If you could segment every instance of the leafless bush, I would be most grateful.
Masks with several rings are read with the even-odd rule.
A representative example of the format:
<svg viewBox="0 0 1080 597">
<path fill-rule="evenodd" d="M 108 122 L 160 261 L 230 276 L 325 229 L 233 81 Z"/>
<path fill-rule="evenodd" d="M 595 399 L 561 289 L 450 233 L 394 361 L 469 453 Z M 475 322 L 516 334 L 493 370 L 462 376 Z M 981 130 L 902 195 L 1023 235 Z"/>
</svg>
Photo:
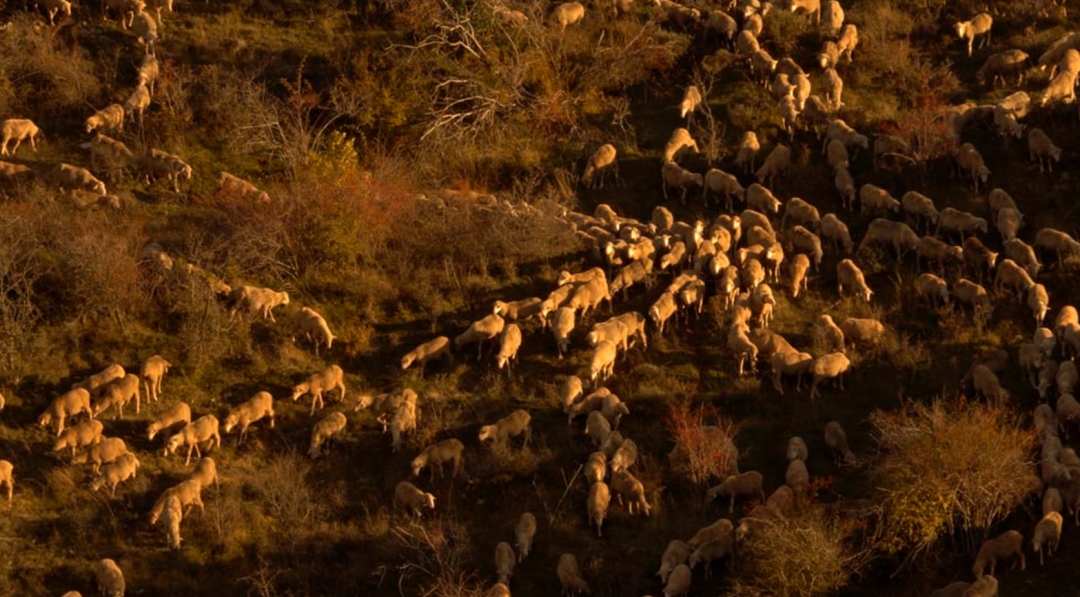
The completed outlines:
<svg viewBox="0 0 1080 597">
<path fill-rule="evenodd" d="M 479 597 L 482 593 L 482 583 L 471 570 L 473 566 L 471 559 L 470 538 L 464 524 L 443 519 L 427 523 L 412 522 L 393 528 L 392 533 L 404 551 L 404 562 L 398 566 L 398 588 L 400 594 L 407 594 L 406 583 L 412 580 L 419 583 L 423 596 L 446 597 Z"/>
<path fill-rule="evenodd" d="M 68 113 L 74 110 L 85 111 L 87 104 L 95 105 L 102 104 L 102 86 L 95 74 L 94 64 L 78 45 L 66 46 L 57 29 L 39 27 L 37 17 L 26 14 L 15 17 L 0 37 L 0 70 L 5 76 L 0 78 L 4 83 L 0 85 L 0 113 L 7 114 L 29 113 Z"/>
<path fill-rule="evenodd" d="M 735 450 L 734 439 L 736 432 L 734 424 L 724 419 L 716 408 L 702 403 L 695 408 L 683 403 L 671 407 L 665 422 L 675 442 L 675 447 L 668 456 L 674 473 L 684 476 L 695 485 L 702 485 L 714 479 L 721 479 L 728 474 L 737 470 L 738 455 Z"/>
</svg>

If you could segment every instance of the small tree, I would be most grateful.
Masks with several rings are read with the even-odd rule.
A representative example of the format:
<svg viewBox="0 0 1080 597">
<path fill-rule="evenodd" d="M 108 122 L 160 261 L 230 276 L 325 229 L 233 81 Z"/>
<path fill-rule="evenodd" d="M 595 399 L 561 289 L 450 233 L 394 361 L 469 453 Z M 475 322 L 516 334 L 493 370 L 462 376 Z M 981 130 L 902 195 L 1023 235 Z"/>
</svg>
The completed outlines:
<svg viewBox="0 0 1080 597">
<path fill-rule="evenodd" d="M 669 455 L 673 472 L 684 476 L 696 485 L 702 485 L 714 479 L 720 479 L 729 474 L 736 472 L 738 467 L 738 452 L 734 443 L 735 425 L 724 419 L 715 407 L 705 404 L 694 407 L 684 404 L 671 407 L 665 423 L 675 442 L 675 447 Z"/>
</svg>

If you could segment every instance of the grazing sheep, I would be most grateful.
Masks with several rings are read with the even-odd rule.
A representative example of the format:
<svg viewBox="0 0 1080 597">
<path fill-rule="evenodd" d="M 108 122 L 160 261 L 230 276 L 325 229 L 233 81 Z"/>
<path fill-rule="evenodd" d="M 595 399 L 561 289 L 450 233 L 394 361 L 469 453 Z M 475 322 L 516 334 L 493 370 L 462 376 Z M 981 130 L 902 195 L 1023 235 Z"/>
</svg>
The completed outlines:
<svg viewBox="0 0 1080 597">
<path fill-rule="evenodd" d="M 527 411 L 519 409 L 507 415 L 490 425 L 485 425 L 480 428 L 478 439 L 482 443 L 491 439 L 495 446 L 506 448 L 510 439 L 519 435 L 523 436 L 523 448 L 528 446 L 531 435 L 531 416 Z"/>
<path fill-rule="evenodd" d="M 291 327 L 296 334 L 301 334 L 310 342 L 314 344 L 316 355 L 318 355 L 320 346 L 325 345 L 326 350 L 330 350 L 335 337 L 331 331 L 325 319 L 319 313 L 308 307 L 302 307 L 294 316 L 291 322 Z"/>
<path fill-rule="evenodd" d="M 581 2 L 568 2 L 557 5 L 552 12 L 550 18 L 551 24 L 558 27 L 562 33 L 567 26 L 579 23 L 583 18 L 585 14 L 585 9 Z"/>
<path fill-rule="evenodd" d="M 484 593 L 482 597 L 511 597 L 511 593 L 508 586 L 504 583 L 498 582 L 492 586 L 489 590 Z"/>
<path fill-rule="evenodd" d="M 974 147 L 971 143 L 963 143 L 956 152 L 955 157 L 959 170 L 972 178 L 975 192 L 978 193 L 978 186 L 980 181 L 986 183 L 991 172 L 987 167 L 980 153 Z"/>
<path fill-rule="evenodd" d="M 949 304 L 949 291 L 946 282 L 938 276 L 930 273 L 923 273 L 916 278 L 913 284 L 918 299 L 928 301 L 935 308 L 940 308 Z"/>
<path fill-rule="evenodd" d="M 745 196 L 748 208 L 766 214 L 778 214 L 782 204 L 769 189 L 757 183 L 753 183 L 747 188 Z"/>
<path fill-rule="evenodd" d="M 1042 95 L 1039 102 L 1039 106 L 1045 106 L 1052 102 L 1061 101 L 1064 103 L 1072 103 L 1076 100 L 1075 89 L 1077 78 L 1077 71 L 1073 70 L 1063 70 L 1052 77 Z"/>
<path fill-rule="evenodd" d="M 28 119 L 8 119 L 0 123 L 0 156 L 13 155 L 17 152 L 18 148 L 22 141 L 29 140 L 32 150 L 37 153 L 35 138 L 40 134 L 40 130 L 37 125 Z M 14 139 L 15 145 L 9 150 L 8 145 Z"/>
<path fill-rule="evenodd" d="M 646 517 L 650 516 L 651 508 L 647 501 L 643 484 L 627 470 L 623 469 L 612 473 L 612 482 L 610 488 L 616 495 L 621 505 L 625 497 L 628 512 L 631 516 L 637 513 L 643 513 Z"/>
<path fill-rule="evenodd" d="M 501 370 L 505 366 L 509 371 L 516 360 L 518 351 L 520 347 L 522 338 L 520 328 L 515 324 L 512 323 L 506 326 L 500 337 L 499 350 L 496 356 L 497 367 Z"/>
<path fill-rule="evenodd" d="M 592 453 L 584 466 L 584 473 L 586 478 L 590 484 L 602 481 L 607 477 L 607 457 L 603 451 L 597 451 Z"/>
<path fill-rule="evenodd" d="M 687 563 L 690 553 L 689 549 L 686 543 L 680 540 L 671 540 L 662 555 L 660 568 L 656 574 L 660 577 L 661 582 L 666 584 L 671 573 L 676 567 Z"/>
<path fill-rule="evenodd" d="M 758 47 L 750 56 L 750 70 L 761 85 L 765 86 L 770 76 L 774 75 L 778 61 L 773 58 L 765 49 Z"/>
<path fill-rule="evenodd" d="M 846 433 L 838 421 L 829 421 L 824 428 L 824 437 L 825 443 L 829 448 L 833 450 L 835 459 L 838 464 L 842 461 L 844 465 L 853 466 L 857 465 L 857 460 L 854 454 L 848 446 Z"/>
<path fill-rule="evenodd" d="M 245 285 L 234 289 L 229 297 L 233 304 L 230 310 L 230 318 L 233 318 L 238 311 L 242 310 L 249 313 L 260 313 L 266 319 L 276 322 L 272 312 L 275 307 L 290 304 L 288 292 L 280 292 L 270 289 Z"/>
<path fill-rule="evenodd" d="M 431 510 L 435 510 L 435 496 L 430 493 L 424 492 L 408 481 L 400 481 L 395 488 L 395 507 L 400 506 L 411 512 L 415 517 L 419 518 L 422 514 L 422 510 L 426 508 Z"/>
<path fill-rule="evenodd" d="M 973 235 L 977 232 L 987 233 L 988 229 L 987 222 L 985 218 L 978 217 L 968 212 L 964 212 L 951 207 L 946 207 L 941 210 L 937 229 L 935 233 L 937 236 L 943 231 L 947 233 L 958 233 L 962 241 L 965 236 Z"/>
<path fill-rule="evenodd" d="M 771 187 L 775 186 L 777 177 L 781 176 L 787 172 L 792 163 L 791 149 L 784 145 L 777 145 L 768 155 L 765 159 L 762 165 L 755 174 L 758 181 Z"/>
<path fill-rule="evenodd" d="M 807 254 L 812 260 L 815 269 L 819 268 L 823 257 L 823 251 L 820 239 L 817 235 L 800 225 L 796 225 L 790 232 L 788 239 L 794 252 Z"/>
<path fill-rule="evenodd" d="M 163 177 L 171 183 L 175 194 L 180 192 L 179 185 L 181 180 L 191 181 L 192 177 L 192 167 L 178 156 L 158 149 L 151 148 L 150 152 L 143 157 L 142 164 L 145 171 L 145 180 L 148 185 Z"/>
<path fill-rule="evenodd" d="M 610 503 L 610 490 L 607 484 L 602 481 L 590 485 L 587 501 L 587 508 L 588 518 L 590 526 L 595 524 L 597 528 L 598 537 L 602 537 L 602 525 Z"/>
<path fill-rule="evenodd" d="M 10 505 L 13 500 L 14 477 L 13 474 L 14 466 L 10 461 L 4 460 L 0 460 L 0 486 L 7 486 L 7 500 Z"/>
<path fill-rule="evenodd" d="M 431 445 L 424 449 L 411 463 L 412 476 L 417 476 L 424 467 L 429 468 L 429 481 L 433 482 L 436 468 L 441 479 L 444 475 L 443 464 L 449 461 L 453 466 L 453 476 L 457 477 L 462 467 L 464 446 L 460 440 L 451 438 Z"/>
<path fill-rule="evenodd" d="M 415 363 L 419 364 L 420 368 L 420 378 L 423 379 L 424 366 L 428 361 L 435 360 L 452 359 L 452 353 L 450 351 L 450 341 L 448 337 L 444 336 L 439 336 L 434 339 L 424 343 L 418 346 L 404 355 L 401 359 L 401 366 L 402 370 L 406 370 Z"/>
<path fill-rule="evenodd" d="M 151 423 L 148 427 L 148 439 L 152 441 L 157 434 L 163 430 L 167 430 L 182 422 L 186 425 L 191 422 L 191 411 L 189 405 L 184 402 L 179 402 L 160 415 L 158 419 Z"/>
<path fill-rule="evenodd" d="M 875 136 L 873 147 L 873 168 L 877 170 L 883 158 L 894 162 L 899 158 L 904 158 L 913 161 L 913 154 L 910 146 L 906 141 L 899 137 L 892 135 L 886 135 L 884 134 Z"/>
<path fill-rule="evenodd" d="M 151 94 L 154 92 L 154 87 L 156 82 L 160 76 L 160 65 L 156 57 L 152 54 L 145 54 L 137 70 L 137 86 L 146 86 Z M 171 1 L 173 0 L 168 0 L 170 4 L 169 10 L 171 11 Z"/>
<path fill-rule="evenodd" d="M 561 389 L 560 394 L 564 412 L 569 412 L 572 407 L 584 397 L 583 384 L 579 377 L 572 375 L 567 377 Z"/>
<path fill-rule="evenodd" d="M 136 35 L 139 43 L 144 46 L 145 53 L 150 54 L 154 54 L 154 45 L 158 38 L 158 30 L 157 23 L 151 15 L 143 10 L 144 4 L 137 4 L 137 10 L 134 16 L 132 24 L 132 30 Z"/>
<path fill-rule="evenodd" d="M 1015 239 L 1022 224 L 1022 216 L 1013 208 L 1006 207 L 1000 210 L 995 223 L 998 231 L 1004 242 Z"/>
<path fill-rule="evenodd" d="M 864 217 L 876 213 L 886 213 L 890 212 L 899 213 L 901 207 L 901 203 L 889 194 L 886 190 L 871 184 L 864 184 L 859 191 L 859 199 L 861 206 L 861 212 Z"/>
<path fill-rule="evenodd" d="M 202 487 L 207 487 L 211 485 L 219 485 L 219 480 L 217 471 L 216 462 L 210 457 L 202 457 L 197 462 L 193 472 L 189 475 L 188 480 L 192 481 Z"/>
<path fill-rule="evenodd" d="M 709 489 L 706 495 L 706 502 L 710 502 L 717 497 L 730 496 L 729 513 L 733 513 L 736 497 L 748 497 L 759 496 L 764 503 L 765 497 L 762 486 L 763 475 L 756 471 L 749 471 L 738 475 L 730 475 L 721 483 Z"/>
<path fill-rule="evenodd" d="M 270 196 L 266 192 L 261 190 L 252 183 L 246 180 L 240 178 L 226 171 L 221 171 L 216 192 L 220 195 L 234 196 L 241 200 L 258 201 L 264 203 L 270 203 Z"/>
<path fill-rule="evenodd" d="M 94 569 L 95 583 L 97 584 L 99 593 L 104 597 L 124 597 L 126 587 L 123 573 L 114 560 L 108 558 L 99 560 L 95 565 Z"/>
<path fill-rule="evenodd" d="M 680 564 L 671 571 L 662 593 L 663 597 L 676 597 L 688 595 L 692 579 L 692 570 L 685 564 Z"/>
<path fill-rule="evenodd" d="M 198 444 L 209 440 L 208 451 L 221 444 L 221 438 L 219 432 L 219 420 L 212 415 L 205 415 L 183 427 L 180 432 L 170 437 L 164 452 L 165 457 L 175 452 L 181 447 L 186 445 L 188 449 L 184 466 L 189 466 L 192 452 L 198 457 L 202 455 Z"/>
<path fill-rule="evenodd" d="M 784 214 L 781 220 L 780 229 L 784 228 L 786 223 L 789 218 L 797 224 L 806 225 L 816 230 L 820 229 L 821 218 L 818 209 L 808 202 L 799 197 L 793 197 L 784 204 Z"/>
<path fill-rule="evenodd" d="M 167 497 L 164 504 L 161 518 L 163 521 L 166 532 L 167 541 L 170 549 L 176 550 L 180 549 L 182 539 L 180 531 L 180 526 L 183 516 L 183 508 L 178 497 L 171 495 Z"/>
<path fill-rule="evenodd" d="M 1046 252 L 1050 252 L 1056 254 L 1059 268 L 1063 268 L 1065 257 L 1074 256 L 1080 254 L 1080 242 L 1078 242 L 1066 233 L 1056 229 L 1047 227 L 1039 230 L 1036 234 L 1034 241 L 1034 248 Z"/>
<path fill-rule="evenodd" d="M 686 545 L 689 550 L 695 550 L 702 545 L 712 541 L 721 540 L 733 535 L 734 529 L 732 522 L 726 518 L 720 518 L 715 522 L 698 530 L 691 539 L 686 542 Z"/>
<path fill-rule="evenodd" d="M 240 428 L 240 434 L 238 443 L 243 443 L 249 426 L 265 417 L 270 417 L 270 428 L 274 428 L 275 420 L 275 414 L 273 410 L 273 399 L 270 392 L 260 391 L 251 398 L 230 411 L 224 422 L 224 432 L 228 435 L 238 424 Z"/>
<path fill-rule="evenodd" d="M 956 265 L 959 271 L 964 265 L 963 247 L 950 245 L 932 236 L 925 236 L 919 240 L 915 248 L 916 254 L 916 264 L 918 269 L 922 270 L 922 262 L 933 263 L 943 272 L 947 271 L 950 265 Z"/>
<path fill-rule="evenodd" d="M 680 118 L 692 117 L 693 112 L 697 110 L 702 101 L 702 96 L 696 85 L 689 85 L 685 91 L 679 107 L 680 114 Z"/>
<path fill-rule="evenodd" d="M 984 12 L 978 14 L 970 20 L 957 22 L 953 27 L 958 38 L 967 42 L 967 53 L 969 57 L 972 55 L 974 40 L 982 35 L 982 40 L 979 47 L 982 48 L 987 46 L 990 42 L 993 19 L 990 14 Z"/>
<path fill-rule="evenodd" d="M 595 388 L 598 383 L 602 383 L 608 379 L 613 373 L 614 365 L 617 354 L 617 348 L 615 344 L 607 340 L 603 340 L 594 349 L 592 357 L 590 361 L 590 382 Z"/>
<path fill-rule="evenodd" d="M 119 104 L 112 104 L 98 111 L 85 121 L 85 130 L 88 135 L 99 129 L 103 132 L 108 133 L 115 131 L 119 133 L 123 133 L 123 125 L 125 114 L 123 106 Z"/>
<path fill-rule="evenodd" d="M 610 458 L 610 467 L 612 474 L 627 470 L 636 463 L 638 452 L 636 443 L 630 439 L 622 439 L 614 450 Z M 618 432 L 613 432 L 613 436 Z"/>
<path fill-rule="evenodd" d="M 884 327 L 882 323 L 876 319 L 860 318 L 848 318 L 839 326 L 847 343 L 854 347 L 859 344 L 872 344 L 878 342 L 884 333 Z"/>
<path fill-rule="evenodd" d="M 580 568 L 577 559 L 573 554 L 567 553 L 563 553 L 560 557 L 556 572 L 561 584 L 563 595 L 576 595 L 582 593 L 591 594 L 591 590 L 586 581 L 582 578 Z"/>
<path fill-rule="evenodd" d="M 38 418 L 37 424 L 42 427 L 46 427 L 55 419 L 58 425 L 57 437 L 63 432 L 66 418 L 85 412 L 92 420 L 94 416 L 90 404 L 90 392 L 83 388 L 74 388 L 53 400 L 47 408 Z"/>
<path fill-rule="evenodd" d="M 592 154 L 587 163 L 582 176 L 582 182 L 590 188 L 603 188 L 604 179 L 609 171 L 613 172 L 617 181 L 619 177 L 616 147 L 610 144 L 605 144 L 601 146 Z M 595 178 L 598 173 L 600 178 Z M 599 184 L 594 186 L 594 182 Z"/>
<path fill-rule="evenodd" d="M 142 365 L 140 371 L 140 378 L 144 385 L 144 390 L 148 401 L 157 401 L 160 394 L 162 379 L 172 365 L 168 361 L 159 355 L 153 355 L 145 360 Z"/>
<path fill-rule="evenodd" d="M 310 375 L 307 380 L 294 386 L 291 398 L 294 402 L 305 394 L 310 394 L 312 398 L 310 414 L 314 414 L 317 404 L 319 409 L 324 407 L 323 394 L 340 389 L 339 402 L 344 400 L 346 392 L 343 369 L 337 365 L 331 365 L 322 371 Z"/>
<path fill-rule="evenodd" d="M 820 225 L 821 237 L 827 239 L 832 243 L 833 249 L 838 251 L 841 246 L 846 254 L 852 254 L 854 247 L 847 225 L 843 222 L 834 213 L 829 213 L 822 217 Z"/>
<path fill-rule="evenodd" d="M 134 453 L 126 452 L 117 457 L 113 462 L 104 465 L 98 477 L 91 482 L 90 489 L 97 492 L 102 486 L 108 485 L 110 489 L 110 495 L 115 496 L 115 490 L 118 484 L 130 478 L 135 477 L 140 464 Z"/>
<path fill-rule="evenodd" d="M 505 326 L 505 320 L 497 314 L 490 314 L 479 320 L 473 322 L 467 330 L 454 338 L 454 349 L 460 349 L 467 344 L 474 343 L 478 345 L 477 359 L 481 360 L 483 343 L 493 339 L 501 334 Z"/>
<path fill-rule="evenodd" d="M 800 460 L 805 461 L 808 457 L 808 450 L 804 440 L 801 437 L 795 436 L 789 439 L 786 450 L 786 458 L 789 462 L 793 460 Z"/>
<path fill-rule="evenodd" d="M 784 394 L 782 380 L 782 375 L 795 375 L 797 380 L 796 391 L 801 391 L 802 378 L 813 360 L 812 356 L 808 353 L 791 350 L 777 350 L 771 357 L 771 362 L 774 388 L 782 395 Z"/>
<path fill-rule="evenodd" d="M 758 348 L 749 338 L 747 334 L 748 330 L 744 324 L 740 326 L 733 325 L 728 336 L 728 347 L 739 360 L 739 367 L 738 374 L 740 377 L 744 375 L 746 365 L 749 365 L 750 373 L 754 373 L 756 369 L 756 363 L 759 352 Z"/>
<path fill-rule="evenodd" d="M 720 539 L 709 541 L 699 546 L 691 555 L 689 559 L 689 565 L 692 570 L 700 563 L 705 563 L 705 578 L 708 579 L 711 574 L 711 566 L 713 562 L 729 557 L 734 557 L 735 547 L 735 538 L 734 533 L 730 536 L 726 536 Z"/>
<path fill-rule="evenodd" d="M 793 497 L 797 499 L 804 497 L 809 487 L 809 473 L 804 461 L 797 459 L 790 460 L 785 474 L 785 485 L 791 489 L 793 493 Z"/>
<path fill-rule="evenodd" d="M 836 170 L 834 181 L 834 185 L 838 193 L 840 194 L 843 207 L 850 210 L 854 209 L 854 204 L 856 193 L 854 180 L 850 172 L 847 168 L 840 168 Z"/>
<path fill-rule="evenodd" d="M 1044 172 L 1044 159 L 1046 164 L 1046 170 L 1052 172 L 1052 162 L 1060 162 L 1060 159 L 1062 150 L 1053 143 L 1042 129 L 1037 128 L 1029 129 L 1028 138 L 1029 158 L 1032 162 L 1037 159 L 1040 167 L 1040 172 Z"/>
<path fill-rule="evenodd" d="M 741 185 L 736 177 L 721 170 L 715 168 L 711 168 L 705 173 L 703 181 L 703 199 L 708 205 L 708 195 L 711 193 L 715 195 L 724 197 L 729 211 L 733 211 L 732 196 L 734 196 L 745 203 L 746 197 L 746 191 Z"/>
<path fill-rule="evenodd" d="M 536 533 L 537 525 L 535 516 L 529 512 L 523 512 L 515 528 L 515 535 L 518 552 L 518 562 L 523 561 L 529 554 Z"/>
<path fill-rule="evenodd" d="M 743 167 L 744 172 L 748 173 L 752 171 L 756 168 L 756 157 L 761 148 L 760 144 L 754 131 L 745 131 L 740 140 L 735 159 L 734 164 Z"/>
<path fill-rule="evenodd" d="M 819 394 L 818 387 L 821 382 L 827 379 L 837 379 L 840 390 L 844 390 L 842 381 L 843 375 L 851 366 L 850 360 L 842 353 L 837 352 L 824 355 L 815 359 L 810 366 L 809 371 L 813 376 L 813 382 L 811 387 L 810 398 L 813 402 Z"/>
<path fill-rule="evenodd" d="M 138 85 L 125 102 L 123 106 L 127 116 L 133 119 L 137 116 L 138 122 L 142 125 L 144 111 L 148 108 L 151 102 L 151 97 L 149 89 L 144 85 Z"/>
<path fill-rule="evenodd" d="M 1022 85 L 1025 73 L 1029 65 L 1030 57 L 1027 53 L 1017 49 L 1010 49 L 1005 51 L 991 55 L 977 73 L 977 78 L 980 83 L 986 84 L 988 77 L 990 86 L 996 86 L 999 79 L 1005 85 L 1007 75 L 1017 75 L 1017 86 Z"/>
<path fill-rule="evenodd" d="M 495 552 L 495 561 L 497 573 L 501 583 L 508 584 L 517 560 L 513 550 L 509 543 L 504 541 L 497 544 Z"/>
<path fill-rule="evenodd" d="M 86 169 L 65 163 L 47 167 L 45 178 L 60 189 L 68 191 L 91 191 L 100 195 L 107 195 L 106 185 Z"/>
<path fill-rule="evenodd" d="M 807 273 L 810 267 L 810 262 L 808 257 L 804 254 L 798 253 L 793 258 L 789 264 L 789 289 L 793 299 L 798 297 L 800 290 L 804 290 L 808 289 L 808 282 Z"/>
<path fill-rule="evenodd" d="M 663 163 L 672 162 L 676 162 L 685 152 L 690 151 L 697 154 L 699 150 L 698 145 L 692 137 L 687 129 L 680 127 L 674 130 L 665 146 L 663 156 Z"/>
<path fill-rule="evenodd" d="M 100 399 L 94 412 L 94 417 L 98 416 L 109 408 L 115 405 L 117 410 L 117 419 L 122 418 L 122 408 L 134 397 L 136 404 L 136 412 L 140 412 L 140 397 L 139 392 L 140 378 L 133 374 L 127 374 L 123 377 L 113 380 L 102 387 Z"/>
<path fill-rule="evenodd" d="M 1018 292 L 1022 295 L 1029 292 L 1035 283 L 1026 271 L 1010 259 L 1005 259 L 1000 262 L 998 266 L 994 284 L 996 290 L 1000 292 L 1002 288 L 1007 286 L 1010 291 Z"/>
<path fill-rule="evenodd" d="M 841 168 L 850 168 L 848 151 L 842 140 L 836 139 L 832 139 L 827 142 L 826 151 L 827 163 L 834 172 Z"/>
<path fill-rule="evenodd" d="M 155 525 L 162 514 L 168 501 L 174 497 L 179 500 L 181 507 L 186 509 L 193 505 L 199 507 L 201 512 L 205 508 L 201 498 L 201 492 L 203 488 L 202 482 L 196 478 L 190 478 L 165 490 L 152 507 L 149 520 L 151 525 Z"/>
<path fill-rule="evenodd" d="M 860 268 L 850 259 L 844 259 L 837 265 L 838 293 L 843 296 L 845 286 L 851 289 L 864 301 L 869 303 L 873 294 L 873 292 L 866 284 L 864 275 Z"/>
<path fill-rule="evenodd" d="M 570 307 L 560 307 L 556 313 L 551 327 L 556 342 L 558 353 L 560 360 L 569 350 L 569 336 L 575 327 L 575 310 Z"/>
<path fill-rule="evenodd" d="M 537 297 L 531 297 L 526 299 L 511 302 L 495 301 L 493 307 L 493 313 L 502 317 L 508 321 L 512 321 L 527 320 L 534 317 L 539 318 L 543 301 Z"/>
<path fill-rule="evenodd" d="M 981 546 L 972 569 L 976 578 L 981 578 L 987 565 L 989 565 L 991 577 L 994 574 L 997 560 L 1010 558 L 1018 555 L 1022 570 L 1026 569 L 1026 559 L 1022 549 L 1023 536 L 1019 531 L 1009 530 L 992 539 L 985 540 Z"/>
<path fill-rule="evenodd" d="M 600 411 L 603 416 L 610 424 L 612 429 L 618 429 L 622 417 L 629 414 L 629 408 L 617 395 L 609 393 L 602 397 Z"/>
<path fill-rule="evenodd" d="M 999 401 L 1008 398 L 1008 392 L 1002 387 L 996 374 L 985 364 L 977 364 L 971 370 L 969 374 L 974 390 L 989 400 Z"/>
<path fill-rule="evenodd" d="M 589 415 L 586 424 L 586 435 L 592 440 L 596 447 L 600 447 L 606 437 L 612 430 L 611 425 L 607 418 L 599 411 L 592 411 Z"/>
<path fill-rule="evenodd" d="M 648 317 L 657 326 L 659 335 L 663 335 L 665 324 L 677 311 L 676 299 L 673 293 L 669 292 L 664 292 L 652 305 L 648 311 Z"/>
<path fill-rule="evenodd" d="M 1047 546 L 1045 552 L 1052 556 L 1058 545 L 1062 529 L 1063 521 L 1060 512 L 1048 512 L 1044 516 L 1037 524 L 1033 534 L 1032 542 L 1032 548 L 1040 557 L 1040 565 L 1044 565 L 1044 554 L 1043 545 Z"/>
<path fill-rule="evenodd" d="M 73 458 L 76 453 L 76 449 L 93 445 L 101 441 L 104 426 L 100 421 L 94 420 L 87 420 L 65 430 L 59 436 L 53 446 L 52 451 L 58 453 L 70 447 Z"/>
<path fill-rule="evenodd" d="M 1043 284 L 1035 284 L 1029 288 L 1027 300 L 1027 304 L 1031 309 L 1036 322 L 1036 327 L 1040 327 L 1049 308 L 1049 300 L 1047 292 Z"/>
<path fill-rule="evenodd" d="M 308 454 L 313 460 L 321 455 L 324 445 L 328 450 L 335 435 L 341 432 L 346 426 L 347 420 L 344 414 L 339 412 L 334 412 L 315 423 L 312 429 L 311 437 Z"/>
<path fill-rule="evenodd" d="M 128 452 L 128 448 L 122 439 L 114 437 L 115 438 L 102 438 L 99 442 L 92 445 L 75 455 L 72 460 L 72 464 L 91 464 L 93 473 L 99 473 L 102 464 L 110 463 L 114 461 L 124 454 Z"/>
<path fill-rule="evenodd" d="M 679 189 L 681 202 L 685 205 L 685 199 L 687 191 L 692 187 L 703 187 L 703 178 L 701 174 L 692 172 L 683 168 L 673 161 L 663 162 L 661 170 L 662 180 L 662 188 L 664 199 L 668 198 L 667 190 L 669 187 Z"/>
</svg>

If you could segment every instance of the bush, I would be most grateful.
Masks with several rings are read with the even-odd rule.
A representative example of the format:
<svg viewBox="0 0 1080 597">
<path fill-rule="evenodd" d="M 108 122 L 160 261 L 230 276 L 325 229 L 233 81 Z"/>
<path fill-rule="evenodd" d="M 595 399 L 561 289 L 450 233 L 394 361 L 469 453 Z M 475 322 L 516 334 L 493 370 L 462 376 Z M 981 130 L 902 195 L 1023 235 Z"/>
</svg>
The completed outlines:
<svg viewBox="0 0 1080 597">
<path fill-rule="evenodd" d="M 704 404 L 692 407 L 683 403 L 671 407 L 665 423 L 675 442 L 675 447 L 668 456 L 675 474 L 684 476 L 694 485 L 702 485 L 716 479 L 721 479 L 738 470 L 738 452 L 734 444 L 735 426 L 730 422 L 723 419 L 719 411 L 713 406 Z"/>
<path fill-rule="evenodd" d="M 953 401 L 938 399 L 929 404 L 912 403 L 895 412 L 875 411 L 870 418 L 883 457 L 874 469 L 875 484 L 881 495 L 880 545 L 886 552 L 893 553 L 909 550 L 909 560 L 929 551 L 941 537 L 964 534 L 972 546 L 995 524 L 1011 513 L 1038 485 L 1030 455 L 1035 443 L 1034 431 L 1020 425 L 1019 416 L 1007 406 L 982 404 L 961 399 Z"/>
</svg>

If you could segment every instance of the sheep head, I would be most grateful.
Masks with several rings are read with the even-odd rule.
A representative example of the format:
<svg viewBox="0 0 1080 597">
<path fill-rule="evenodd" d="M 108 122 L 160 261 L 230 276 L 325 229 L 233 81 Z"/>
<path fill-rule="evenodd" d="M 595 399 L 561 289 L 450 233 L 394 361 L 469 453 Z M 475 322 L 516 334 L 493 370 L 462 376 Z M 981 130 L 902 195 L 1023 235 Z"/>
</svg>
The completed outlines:
<svg viewBox="0 0 1080 597">
<path fill-rule="evenodd" d="M 293 387 L 293 393 L 291 397 L 292 401 L 296 401 L 303 395 L 309 392 L 311 388 L 309 382 L 303 382 Z M 403 364 L 403 370 L 405 367 Z M 366 407 L 360 407 L 365 409 Z M 363 397 L 360 398 L 363 400 Z"/>
</svg>

